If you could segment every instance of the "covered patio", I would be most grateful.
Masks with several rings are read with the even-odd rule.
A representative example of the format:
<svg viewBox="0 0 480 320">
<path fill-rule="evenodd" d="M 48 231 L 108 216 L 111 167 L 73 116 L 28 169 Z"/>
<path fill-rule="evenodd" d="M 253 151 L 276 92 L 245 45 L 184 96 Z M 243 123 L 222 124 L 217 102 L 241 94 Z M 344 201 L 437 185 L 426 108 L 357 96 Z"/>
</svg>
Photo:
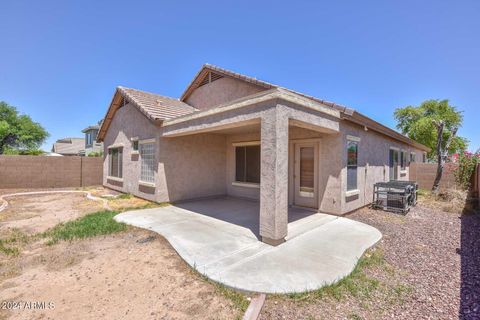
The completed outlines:
<svg viewBox="0 0 480 320">
<path fill-rule="evenodd" d="M 316 211 L 327 208 L 329 212 L 338 211 L 339 201 L 332 199 L 324 200 L 323 195 L 329 186 L 331 190 L 340 190 L 339 181 L 329 177 L 337 177 L 339 173 L 340 163 L 337 159 L 341 154 L 339 139 L 339 111 L 314 102 L 291 92 L 280 89 L 272 89 L 234 102 L 201 112 L 167 121 L 162 124 L 162 137 L 174 142 L 177 137 L 184 137 L 206 134 L 224 135 L 226 139 L 226 168 L 227 174 L 225 194 L 260 200 L 256 216 L 257 222 L 250 221 L 258 231 L 257 235 L 265 243 L 276 246 L 289 239 L 289 224 L 298 212 L 288 207 L 294 205 L 312 208 Z M 238 164 L 249 163 L 258 170 L 250 180 L 238 181 L 239 172 L 238 168 Z M 251 163 L 246 155 L 244 162 L 237 162 L 237 150 L 241 147 L 245 148 L 242 154 L 247 154 L 249 149 L 254 149 Z M 292 137 L 292 129 L 304 130 L 296 137 Z M 242 172 L 248 177 L 248 172 Z"/>
<path fill-rule="evenodd" d="M 287 241 L 277 246 L 271 246 L 258 240 L 259 222 L 258 218 L 259 202 L 229 197 L 222 197 L 182 203 L 165 207 L 124 212 L 116 216 L 114 220 L 157 232 L 166 238 L 178 253 L 190 266 L 211 279 L 233 288 L 246 291 L 270 293 L 287 293 L 313 290 L 337 281 L 351 272 L 364 251 L 380 240 L 381 234 L 377 229 L 362 223 L 345 218 L 319 213 L 315 213 L 310 210 L 290 208 Z"/>
</svg>

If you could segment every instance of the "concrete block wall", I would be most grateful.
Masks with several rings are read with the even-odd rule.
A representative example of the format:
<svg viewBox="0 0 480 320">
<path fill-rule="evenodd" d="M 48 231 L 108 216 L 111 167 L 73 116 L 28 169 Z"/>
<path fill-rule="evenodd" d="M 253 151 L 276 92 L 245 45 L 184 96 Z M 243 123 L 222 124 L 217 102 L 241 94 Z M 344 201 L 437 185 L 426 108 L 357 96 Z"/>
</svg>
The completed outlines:
<svg viewBox="0 0 480 320">
<path fill-rule="evenodd" d="M 55 188 L 76 187 L 102 185 L 102 178 L 103 158 L 91 158 L 75 156 L 69 157 L 26 156 L 6 156 L 2 155 L 0 158 L 0 189 L 15 188 Z"/>
<path fill-rule="evenodd" d="M 435 179 L 437 168 L 437 163 L 421 163 L 417 162 L 410 164 L 410 180 L 417 181 L 419 188 L 424 189 L 430 190 L 432 187 Z M 453 172 L 453 167 L 451 167 L 456 165 L 448 162 L 445 166 L 440 185 L 441 188 L 455 188 L 456 186 L 455 178 Z"/>
</svg>

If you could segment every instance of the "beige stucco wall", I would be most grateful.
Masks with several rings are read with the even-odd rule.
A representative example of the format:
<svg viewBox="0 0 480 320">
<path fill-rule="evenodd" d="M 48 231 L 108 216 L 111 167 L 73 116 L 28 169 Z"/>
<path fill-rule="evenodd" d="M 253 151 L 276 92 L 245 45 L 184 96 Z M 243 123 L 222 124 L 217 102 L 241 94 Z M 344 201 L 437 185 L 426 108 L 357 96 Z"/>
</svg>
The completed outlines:
<svg viewBox="0 0 480 320">
<path fill-rule="evenodd" d="M 152 123 L 131 104 L 127 104 L 116 112 L 104 140 L 105 152 L 104 169 L 104 185 L 110 188 L 124 192 L 131 193 L 137 196 L 157 202 L 174 201 L 225 194 L 225 136 L 202 134 L 193 136 L 173 138 L 161 138 L 162 129 Z M 139 140 L 156 138 L 156 160 L 158 164 L 155 175 L 155 188 L 139 185 L 141 161 L 139 155 L 133 153 L 131 138 L 137 136 Z M 108 149 L 109 145 L 123 145 L 123 182 L 108 179 Z"/>
<path fill-rule="evenodd" d="M 261 141 L 260 129 L 251 133 L 230 135 L 226 134 L 203 133 L 174 137 L 162 137 L 164 130 L 179 132 L 194 127 L 202 129 L 212 125 L 212 123 L 232 122 L 261 117 L 273 106 L 266 104 L 262 104 L 245 109 L 247 113 L 229 112 L 216 115 L 214 120 L 205 121 L 198 119 L 188 125 L 182 124 L 164 128 L 156 126 L 148 120 L 133 106 L 129 104 L 117 111 L 105 138 L 104 184 L 109 187 L 155 201 L 174 201 L 225 194 L 256 199 L 260 199 L 260 189 L 231 185 L 235 178 L 234 142 Z M 346 121 L 339 121 L 339 133 L 323 133 L 290 125 L 288 136 L 288 178 L 282 184 L 288 192 L 288 203 L 293 204 L 293 175 L 294 142 L 303 139 L 318 139 L 319 151 L 318 182 L 318 209 L 324 213 L 343 214 L 369 204 L 372 200 L 374 182 L 389 180 L 389 149 L 392 147 L 416 153 L 417 162 L 422 160 L 422 152 L 385 136 Z M 157 142 L 156 149 L 156 157 L 158 164 L 155 179 L 155 188 L 139 186 L 140 160 L 138 156 L 132 155 L 131 137 L 137 137 L 141 140 L 155 138 Z M 347 154 L 346 146 L 348 135 L 360 138 L 358 158 L 358 193 L 347 197 L 347 172 L 346 168 Z M 108 168 L 108 145 L 119 144 L 124 145 L 123 160 L 123 183 L 112 181 L 107 178 Z M 276 106 L 277 110 L 284 110 L 286 116 L 316 122 L 314 114 L 284 106 Z M 409 167 L 400 178 L 404 180 L 409 180 Z M 322 119 L 331 126 L 333 119 Z"/>
<path fill-rule="evenodd" d="M 421 161 L 422 157 L 422 151 L 370 130 L 366 131 L 364 127 L 345 121 L 341 121 L 341 142 L 342 148 L 341 153 L 342 155 L 341 160 L 342 164 L 341 177 L 342 184 L 341 191 L 341 201 L 342 205 L 341 214 L 346 213 L 367 205 L 373 201 L 373 186 L 376 182 L 389 181 L 389 151 L 391 147 L 407 151 L 407 165 L 409 161 L 410 152 L 416 152 L 416 161 Z M 358 165 L 357 174 L 358 194 L 347 196 L 347 137 L 348 135 L 360 138 L 358 145 Z M 409 165 L 406 166 L 406 170 L 402 171 L 399 164 L 398 171 L 400 180 L 409 180 Z"/>
<path fill-rule="evenodd" d="M 293 166 L 294 160 L 294 146 L 296 142 L 302 142 L 303 139 L 317 139 L 319 144 L 318 183 L 319 188 L 318 193 L 318 203 L 319 209 L 324 212 L 341 214 L 341 203 L 340 199 L 341 187 L 340 177 L 341 165 L 340 146 L 338 145 L 339 135 L 334 135 L 322 133 L 294 126 L 289 126 L 289 166 L 288 201 L 290 206 L 294 204 Z M 259 199 L 260 195 L 260 189 L 249 186 L 238 186 L 233 184 L 235 180 L 235 150 L 234 143 L 260 141 L 260 132 L 242 134 L 228 135 L 226 139 L 226 146 L 227 152 L 226 161 L 226 182 L 227 194 L 237 197 L 243 197 L 255 199 Z M 334 152 L 337 148 L 339 154 L 335 157 Z"/>
<path fill-rule="evenodd" d="M 250 95 L 266 90 L 264 88 L 242 81 L 228 77 L 224 77 L 198 88 L 192 92 L 185 102 L 190 105 L 202 110 L 206 109 Z"/>
</svg>

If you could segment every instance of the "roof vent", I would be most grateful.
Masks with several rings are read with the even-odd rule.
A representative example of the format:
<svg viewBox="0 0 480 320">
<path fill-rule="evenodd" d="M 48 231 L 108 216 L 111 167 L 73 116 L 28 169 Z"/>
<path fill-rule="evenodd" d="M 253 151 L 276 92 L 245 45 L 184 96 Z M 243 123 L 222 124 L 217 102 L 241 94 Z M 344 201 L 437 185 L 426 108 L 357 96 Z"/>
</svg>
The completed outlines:
<svg viewBox="0 0 480 320">
<path fill-rule="evenodd" d="M 203 79 L 199 82 L 198 87 L 200 87 L 204 85 L 208 84 L 219 79 L 223 78 L 223 76 L 219 74 L 211 72 L 208 72 Z"/>
</svg>

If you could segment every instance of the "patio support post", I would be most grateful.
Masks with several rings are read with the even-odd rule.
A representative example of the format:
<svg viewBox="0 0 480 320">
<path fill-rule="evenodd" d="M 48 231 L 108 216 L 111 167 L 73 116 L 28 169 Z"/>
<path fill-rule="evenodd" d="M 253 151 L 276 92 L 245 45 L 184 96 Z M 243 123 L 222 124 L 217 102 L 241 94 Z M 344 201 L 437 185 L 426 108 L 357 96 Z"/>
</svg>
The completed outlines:
<svg viewBox="0 0 480 320">
<path fill-rule="evenodd" d="M 284 242 L 287 234 L 288 216 L 288 117 L 281 106 L 276 107 L 266 111 L 261 120 L 261 174 L 260 197 L 260 233 L 263 242 L 272 245 L 278 245 Z"/>
</svg>

